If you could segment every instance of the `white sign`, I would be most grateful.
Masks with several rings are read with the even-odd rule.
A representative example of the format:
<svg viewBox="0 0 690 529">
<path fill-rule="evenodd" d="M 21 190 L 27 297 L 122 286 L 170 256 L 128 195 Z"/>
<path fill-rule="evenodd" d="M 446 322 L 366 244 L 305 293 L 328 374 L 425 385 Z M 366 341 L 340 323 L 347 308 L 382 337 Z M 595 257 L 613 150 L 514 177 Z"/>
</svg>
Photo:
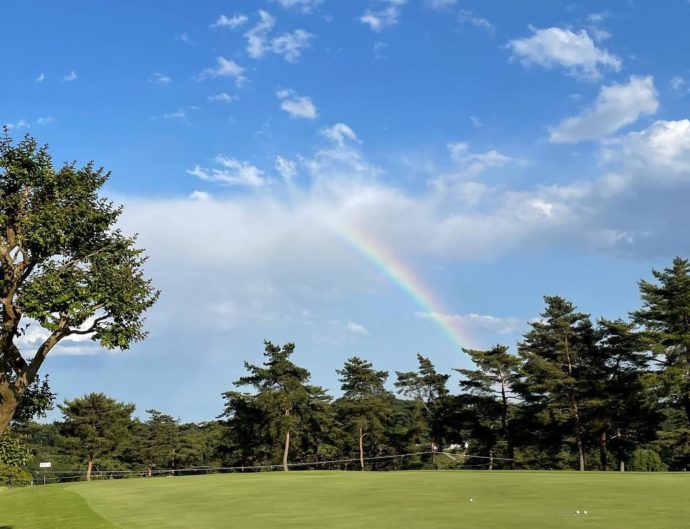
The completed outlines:
<svg viewBox="0 0 690 529">
<path fill-rule="evenodd" d="M 39 468 L 51 468 L 51 462 L 40 462 L 39 464 Z"/>
</svg>

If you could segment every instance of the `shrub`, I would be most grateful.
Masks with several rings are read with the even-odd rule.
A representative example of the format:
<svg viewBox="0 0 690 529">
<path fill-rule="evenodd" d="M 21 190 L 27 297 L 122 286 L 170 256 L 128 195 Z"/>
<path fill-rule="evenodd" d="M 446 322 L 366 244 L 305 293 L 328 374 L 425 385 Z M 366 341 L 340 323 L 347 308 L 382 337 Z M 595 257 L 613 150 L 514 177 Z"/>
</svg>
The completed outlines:
<svg viewBox="0 0 690 529">
<path fill-rule="evenodd" d="M 31 485 L 32 481 L 32 477 L 30 473 L 18 467 L 2 464 L 0 464 L 0 486 L 10 486 L 14 487 Z"/>
<path fill-rule="evenodd" d="M 630 462 L 628 466 L 630 471 L 660 472 L 668 470 L 667 465 L 663 463 L 658 453 L 651 449 L 640 449 L 635 450 L 632 454 Z"/>
</svg>

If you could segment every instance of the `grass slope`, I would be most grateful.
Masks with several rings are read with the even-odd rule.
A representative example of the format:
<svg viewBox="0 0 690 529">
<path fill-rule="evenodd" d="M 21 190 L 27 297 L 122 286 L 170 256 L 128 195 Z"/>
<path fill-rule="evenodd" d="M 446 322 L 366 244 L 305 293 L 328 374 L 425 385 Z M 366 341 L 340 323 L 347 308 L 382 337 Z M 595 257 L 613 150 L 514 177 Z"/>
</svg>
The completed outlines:
<svg viewBox="0 0 690 529">
<path fill-rule="evenodd" d="M 669 529 L 690 527 L 690 475 L 682 474 L 491 472 L 297 472 L 126 480 L 44 486 L 0 492 L 0 529 L 142 529 L 191 528 L 195 529 L 238 528 L 248 529 L 281 528 L 444 528 L 623 528 L 628 529 L 658 527 Z M 574 515 L 576 509 L 588 511 L 588 515 Z"/>
</svg>

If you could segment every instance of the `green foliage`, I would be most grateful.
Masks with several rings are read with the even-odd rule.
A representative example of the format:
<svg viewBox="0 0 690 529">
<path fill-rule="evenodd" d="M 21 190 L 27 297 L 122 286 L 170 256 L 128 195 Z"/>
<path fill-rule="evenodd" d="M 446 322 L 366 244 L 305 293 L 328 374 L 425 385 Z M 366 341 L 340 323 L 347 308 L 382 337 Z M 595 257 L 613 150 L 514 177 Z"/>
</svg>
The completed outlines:
<svg viewBox="0 0 690 529">
<path fill-rule="evenodd" d="M 58 406 L 63 414 L 64 418 L 61 428 L 62 441 L 66 446 L 81 452 L 85 461 L 93 461 L 103 457 L 116 458 L 124 447 L 129 434 L 134 424 L 131 416 L 135 408 L 134 404 L 127 404 L 119 402 L 101 393 L 91 393 Z"/>
<path fill-rule="evenodd" d="M 668 470 L 668 466 L 663 463 L 658 453 L 651 449 L 646 449 L 638 448 L 633 451 L 630 460 L 628 467 L 630 471 L 657 472 L 662 472 Z"/>
<path fill-rule="evenodd" d="M 30 473 L 18 466 L 10 465 L 0 462 L 0 486 L 18 487 L 30 485 L 32 484 L 32 477 Z"/>
<path fill-rule="evenodd" d="M 32 386 L 47 355 L 60 340 L 73 335 L 88 335 L 104 347 L 126 349 L 133 342 L 145 338 L 142 314 L 156 302 L 158 294 L 143 274 L 142 267 L 146 260 L 142 250 L 135 248 L 135 238 L 123 235 L 116 225 L 122 210 L 98 194 L 110 174 L 90 163 L 80 168 L 73 162 L 56 169 L 46 146 L 41 147 L 29 135 L 14 145 L 6 130 L 0 142 L 0 436 L 19 406 L 28 406 L 28 413 L 41 413 L 52 400 L 46 386 Z M 15 341 L 33 321 L 51 333 L 27 361 L 19 352 Z M 33 391 L 29 404 L 22 398 Z"/>
<path fill-rule="evenodd" d="M 9 429 L 0 439 L 0 464 L 17 467 L 19 467 L 26 464 L 31 455 L 30 449 L 27 445 L 25 437 Z"/>
</svg>

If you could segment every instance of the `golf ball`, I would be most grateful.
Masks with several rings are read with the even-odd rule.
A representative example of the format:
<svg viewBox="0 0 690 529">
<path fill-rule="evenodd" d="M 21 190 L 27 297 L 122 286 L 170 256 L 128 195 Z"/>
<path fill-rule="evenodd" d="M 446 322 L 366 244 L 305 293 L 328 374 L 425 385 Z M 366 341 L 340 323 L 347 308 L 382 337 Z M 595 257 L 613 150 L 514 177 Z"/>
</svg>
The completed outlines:
<svg viewBox="0 0 690 529">
<path fill-rule="evenodd" d="M 580 511 L 578 510 L 576 510 L 575 514 L 578 515 L 580 514 Z"/>
<path fill-rule="evenodd" d="M 587 512 L 586 509 L 585 511 L 584 509 L 583 514 L 585 514 L 586 516 Z"/>
<path fill-rule="evenodd" d="M 473 499 L 468 500 L 471 502 L 473 502 Z"/>
</svg>

